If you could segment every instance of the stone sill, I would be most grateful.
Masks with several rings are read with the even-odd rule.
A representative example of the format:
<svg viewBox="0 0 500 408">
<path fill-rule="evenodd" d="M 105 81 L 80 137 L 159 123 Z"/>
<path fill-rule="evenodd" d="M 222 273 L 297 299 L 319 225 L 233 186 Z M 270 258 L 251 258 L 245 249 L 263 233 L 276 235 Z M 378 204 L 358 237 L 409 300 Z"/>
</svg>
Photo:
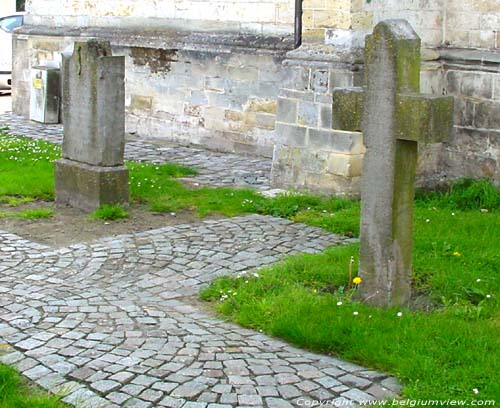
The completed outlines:
<svg viewBox="0 0 500 408">
<path fill-rule="evenodd" d="M 353 67 L 352 70 L 357 70 L 356 65 L 363 64 L 363 50 L 359 48 L 348 49 L 342 48 L 337 48 L 332 45 L 316 44 L 303 44 L 301 47 L 287 52 L 286 56 L 285 65 L 297 65 L 320 66 L 340 67 L 345 68 L 347 65 Z"/>
<path fill-rule="evenodd" d="M 445 48 L 437 48 L 436 50 L 439 54 L 441 60 L 449 64 L 460 64 L 479 65 L 485 67 L 490 67 L 500 69 L 500 51 L 494 51 L 471 49 Z"/>
<path fill-rule="evenodd" d="M 363 64 L 363 48 L 341 49 L 336 49 L 333 45 L 315 44 L 305 44 L 298 48 L 287 52 L 285 63 L 287 65 L 301 65 L 320 66 L 351 65 L 354 71 L 361 68 Z M 463 69 L 487 71 L 496 72 L 500 71 L 500 51 L 494 51 L 471 49 L 447 48 L 428 48 L 422 47 L 422 63 L 432 63 L 443 64 L 446 66 L 459 66 Z"/>
<path fill-rule="evenodd" d="M 271 53 L 277 51 L 286 52 L 293 49 L 293 35 L 275 36 L 220 32 L 199 32 L 181 31 L 173 29 L 155 29 L 149 30 L 133 28 L 82 27 L 78 28 L 39 26 L 35 25 L 24 25 L 15 31 L 15 36 L 20 39 L 30 36 L 77 37 L 83 40 L 87 38 L 97 38 L 110 41 L 113 46 L 190 50 L 223 53 L 230 53 L 235 51 L 248 52 L 258 51 Z"/>
</svg>

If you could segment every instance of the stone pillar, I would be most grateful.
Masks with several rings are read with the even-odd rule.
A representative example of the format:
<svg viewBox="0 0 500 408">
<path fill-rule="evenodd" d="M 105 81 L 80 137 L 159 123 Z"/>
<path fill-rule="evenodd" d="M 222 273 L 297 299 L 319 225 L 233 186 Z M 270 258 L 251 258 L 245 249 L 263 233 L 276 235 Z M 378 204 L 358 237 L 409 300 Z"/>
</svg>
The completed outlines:
<svg viewBox="0 0 500 408">
<path fill-rule="evenodd" d="M 128 203 L 128 170 L 123 164 L 125 139 L 124 116 L 125 102 L 124 79 L 125 68 L 124 57 L 113 57 L 109 42 L 88 41 L 75 43 L 73 54 L 63 56 L 63 110 L 64 132 L 62 160 L 56 161 L 56 203 L 71 205 L 86 211 L 92 211 L 104 204 Z"/>
<path fill-rule="evenodd" d="M 288 53 L 284 66 L 285 74 L 278 98 L 276 125 L 276 140 L 273 156 L 271 179 L 273 186 L 279 188 L 289 188 L 318 193 L 342 196 L 359 196 L 359 186 L 364 148 L 362 141 L 362 135 L 358 132 L 339 131 L 332 128 L 332 91 L 339 86 L 353 86 L 362 79 L 361 73 L 352 61 L 342 61 L 339 55 L 333 54 L 328 56 L 322 55 L 323 61 L 318 61 L 300 49 Z"/>
</svg>

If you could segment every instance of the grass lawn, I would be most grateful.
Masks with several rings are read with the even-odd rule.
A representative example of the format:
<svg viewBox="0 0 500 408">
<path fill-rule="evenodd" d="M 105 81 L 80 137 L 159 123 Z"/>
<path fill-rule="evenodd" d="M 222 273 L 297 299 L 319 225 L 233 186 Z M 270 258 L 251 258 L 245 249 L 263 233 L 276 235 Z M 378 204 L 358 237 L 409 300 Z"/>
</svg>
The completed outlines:
<svg viewBox="0 0 500 408">
<path fill-rule="evenodd" d="M 169 163 L 161 165 L 130 162 L 126 164 L 130 171 L 130 194 L 132 203 L 146 203 L 153 212 L 176 212 L 186 210 L 193 211 L 200 216 L 215 214 L 233 216 L 244 213 L 259 213 L 285 217 L 290 217 L 302 210 L 312 209 L 320 214 L 327 213 L 343 208 L 357 207 L 357 203 L 351 201 L 307 196 L 278 197 L 274 199 L 266 199 L 253 190 L 207 187 L 190 189 L 174 178 L 196 174 L 196 170 L 187 167 Z M 46 142 L 4 135 L 0 133 L 0 204 L 10 209 L 0 211 L 0 217 L 40 218 L 51 216 L 46 210 L 31 211 L 27 213 L 16 211 L 15 207 L 30 201 L 54 199 L 54 168 L 53 161 L 61 156 L 60 147 Z M 116 219 L 126 217 L 125 213 L 116 208 L 107 208 L 95 214 L 94 218 Z"/>
<path fill-rule="evenodd" d="M 354 259 L 354 277 L 356 273 L 358 245 L 330 249 L 321 254 L 297 256 L 269 269 L 259 271 L 259 277 L 221 278 L 202 293 L 202 298 L 213 302 L 217 310 L 229 319 L 274 335 L 311 350 L 338 355 L 355 362 L 396 375 L 405 385 L 404 396 L 411 398 L 463 398 L 498 399 L 500 395 L 498 376 L 500 369 L 500 313 L 498 307 L 500 292 L 500 193 L 487 182 L 474 183 L 465 180 L 448 192 L 422 195 L 417 199 L 415 218 L 414 283 L 415 301 L 410 309 L 378 309 L 354 302 L 348 280 L 349 263 Z M 147 203 L 152 211 L 167 212 L 190 210 L 201 216 L 214 213 L 230 216 L 246 213 L 267 214 L 287 218 L 351 236 L 358 236 L 360 202 L 307 195 L 290 195 L 267 199 L 253 191 L 218 188 L 189 189 L 174 178 L 194 174 L 195 170 L 176 165 L 126 163 L 130 170 L 130 189 L 133 202 Z M 53 160 L 61 155 L 59 148 L 49 144 L 0 135 L 0 201 L 13 208 L 6 216 L 23 216 L 14 208 L 27 200 L 53 200 Z M 104 208 L 94 217 L 124 218 L 129 214 L 114 208 Z"/>
<path fill-rule="evenodd" d="M 67 405 L 60 403 L 56 397 L 48 395 L 46 392 L 27 385 L 23 381 L 18 373 L 13 369 L 7 366 L 0 364 L 0 408 L 69 408 Z"/>
</svg>

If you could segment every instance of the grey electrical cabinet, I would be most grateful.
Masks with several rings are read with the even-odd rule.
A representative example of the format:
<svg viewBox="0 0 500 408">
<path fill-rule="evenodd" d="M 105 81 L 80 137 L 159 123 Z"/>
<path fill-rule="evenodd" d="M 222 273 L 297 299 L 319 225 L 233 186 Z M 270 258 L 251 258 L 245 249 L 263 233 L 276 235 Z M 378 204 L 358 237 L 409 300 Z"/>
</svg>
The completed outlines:
<svg viewBox="0 0 500 408">
<path fill-rule="evenodd" d="M 38 122 L 50 124 L 59 123 L 60 91 L 60 74 L 58 68 L 48 67 L 33 67 L 31 71 L 30 111 L 30 119 Z"/>
</svg>

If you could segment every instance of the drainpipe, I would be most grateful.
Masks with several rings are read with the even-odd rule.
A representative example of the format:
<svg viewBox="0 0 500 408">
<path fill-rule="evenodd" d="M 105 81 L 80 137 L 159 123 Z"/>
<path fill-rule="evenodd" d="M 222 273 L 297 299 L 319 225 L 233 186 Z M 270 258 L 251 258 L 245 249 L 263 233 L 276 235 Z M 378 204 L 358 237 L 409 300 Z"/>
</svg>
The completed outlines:
<svg viewBox="0 0 500 408">
<path fill-rule="evenodd" d="M 300 46 L 302 42 L 302 0 L 295 0 L 295 9 L 294 32 L 294 47 L 296 48 L 300 47 Z"/>
</svg>

